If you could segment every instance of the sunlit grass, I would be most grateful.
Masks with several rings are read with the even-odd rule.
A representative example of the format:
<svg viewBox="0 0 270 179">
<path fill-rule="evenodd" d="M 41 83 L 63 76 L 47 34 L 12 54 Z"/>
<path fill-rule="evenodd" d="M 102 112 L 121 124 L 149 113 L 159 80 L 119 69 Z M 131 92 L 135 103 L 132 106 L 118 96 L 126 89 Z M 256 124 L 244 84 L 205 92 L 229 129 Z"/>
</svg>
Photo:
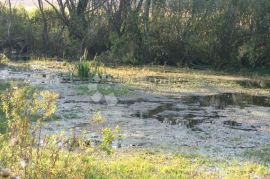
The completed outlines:
<svg viewBox="0 0 270 179">
<path fill-rule="evenodd" d="M 204 158 L 171 154 L 166 154 L 157 152 L 132 150 L 120 150 L 109 156 L 101 152 L 94 152 L 94 153 L 82 151 L 81 153 L 68 151 L 62 151 L 58 152 L 59 158 L 55 164 L 52 164 L 53 159 L 51 155 L 54 149 L 48 147 L 41 157 L 38 166 L 27 166 L 32 168 L 31 170 L 35 171 L 35 167 L 38 167 L 39 173 L 35 173 L 35 176 L 50 178 L 121 178 L 151 178 L 155 179 L 166 178 L 181 178 L 185 179 L 192 178 L 226 178 L 230 179 L 237 178 L 261 178 L 269 176 L 269 168 L 265 166 L 252 163 L 231 163 L 219 161 L 212 161 L 209 159 Z M 9 156 L 11 155 L 8 150 L 8 146 L 0 149 L 0 161 L 7 166 L 9 162 L 5 156 Z M 24 169 L 15 168 L 13 173 L 14 175 L 23 176 Z"/>
<path fill-rule="evenodd" d="M 270 95 L 270 88 L 245 87 L 240 85 L 241 81 L 259 81 L 269 80 L 269 76 L 261 76 L 255 73 L 239 75 L 207 70 L 195 70 L 182 68 L 159 66 L 141 66 L 137 67 L 127 66 L 112 67 L 106 66 L 101 66 L 99 70 L 113 77 L 114 80 L 130 87 L 146 90 L 158 93 L 189 93 L 208 94 L 212 93 L 230 92 L 247 93 L 253 95 Z M 41 61 L 33 60 L 26 63 L 11 63 L 8 65 L 13 66 L 34 69 L 50 70 L 68 74 L 73 70 L 75 64 L 68 62 L 59 62 L 43 59 Z"/>
</svg>

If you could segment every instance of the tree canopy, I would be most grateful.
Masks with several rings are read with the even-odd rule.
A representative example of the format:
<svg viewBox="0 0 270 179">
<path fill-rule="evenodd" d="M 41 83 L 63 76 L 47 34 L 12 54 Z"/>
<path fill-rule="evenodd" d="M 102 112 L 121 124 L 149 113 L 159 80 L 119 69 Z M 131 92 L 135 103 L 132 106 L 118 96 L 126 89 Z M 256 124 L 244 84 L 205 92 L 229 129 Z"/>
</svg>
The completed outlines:
<svg viewBox="0 0 270 179">
<path fill-rule="evenodd" d="M 235 67 L 270 67 L 270 0 L 264 0 L 101 0 L 57 0 L 54 4 L 49 0 L 36 0 L 38 7 L 35 11 L 27 11 L 21 7 L 17 8 L 11 8 L 6 4 L 0 3 L 0 50 L 17 48 L 11 41 L 22 39 L 29 48 L 29 53 L 37 55 L 63 58 L 78 59 L 86 48 L 90 59 L 95 56 L 105 62 L 112 63 L 144 64 L 148 63 L 165 64 L 194 67 L 193 66 L 209 65 L 219 69 L 226 66 Z"/>
</svg>

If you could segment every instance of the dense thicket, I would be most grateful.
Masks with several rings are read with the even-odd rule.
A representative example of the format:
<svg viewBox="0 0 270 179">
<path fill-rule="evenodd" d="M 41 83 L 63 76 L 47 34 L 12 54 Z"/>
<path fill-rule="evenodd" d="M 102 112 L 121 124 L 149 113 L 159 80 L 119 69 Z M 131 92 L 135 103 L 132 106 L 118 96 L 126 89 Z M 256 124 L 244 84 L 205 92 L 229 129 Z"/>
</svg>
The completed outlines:
<svg viewBox="0 0 270 179">
<path fill-rule="evenodd" d="M 270 0 L 264 0 L 102 0 L 57 0 L 57 4 L 50 4 L 50 0 L 36 0 L 39 5 L 38 10 L 30 13 L 21 8 L 13 9 L 11 15 L 8 6 L 0 5 L 0 40 L 7 40 L 7 31 L 10 18 L 12 21 L 10 30 L 12 39 L 23 38 L 29 46 L 29 50 L 32 54 L 62 57 L 76 59 L 87 49 L 90 58 L 96 56 L 106 62 L 135 63 L 153 63 L 189 66 L 212 65 L 218 68 L 226 66 L 242 67 L 261 67 L 270 66 Z M 50 9 L 44 9 L 44 4 L 49 4 Z M 2 49 L 6 46 L 2 44 Z"/>
</svg>

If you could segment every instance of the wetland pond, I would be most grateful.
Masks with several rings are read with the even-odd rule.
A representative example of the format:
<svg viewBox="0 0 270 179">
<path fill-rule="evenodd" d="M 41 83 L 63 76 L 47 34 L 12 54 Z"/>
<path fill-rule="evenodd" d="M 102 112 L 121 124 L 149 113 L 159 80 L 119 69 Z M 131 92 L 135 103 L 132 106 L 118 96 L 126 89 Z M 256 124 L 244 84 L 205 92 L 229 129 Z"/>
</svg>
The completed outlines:
<svg viewBox="0 0 270 179">
<path fill-rule="evenodd" d="M 118 89 L 122 89 L 122 84 L 111 83 L 105 84 L 106 94 L 100 91 L 100 84 L 88 84 L 77 82 L 73 82 L 67 83 L 59 74 L 49 71 L 25 70 L 16 70 L 8 68 L 0 68 L 0 79 L 3 81 L 24 81 L 38 87 L 59 93 L 57 118 L 46 123 L 42 134 L 56 134 L 62 131 L 68 136 L 72 136 L 71 131 L 79 135 L 80 132 L 84 131 L 87 138 L 97 144 L 100 139 L 99 132 L 101 128 L 107 127 L 112 128 L 120 126 L 122 139 L 113 143 L 116 148 L 144 147 L 159 150 L 166 150 L 176 152 L 198 154 L 217 157 L 233 159 L 242 155 L 247 149 L 259 149 L 270 144 L 270 97 L 264 96 L 253 96 L 241 93 L 226 93 L 195 95 L 190 94 L 188 95 L 176 94 L 172 96 L 157 95 L 146 91 L 132 89 L 128 89 L 127 94 L 117 95 L 115 93 Z M 96 126 L 91 123 L 90 118 L 96 111 L 100 111 L 104 119 L 104 124 Z M 79 93 L 78 89 L 86 89 L 84 93 Z"/>
</svg>

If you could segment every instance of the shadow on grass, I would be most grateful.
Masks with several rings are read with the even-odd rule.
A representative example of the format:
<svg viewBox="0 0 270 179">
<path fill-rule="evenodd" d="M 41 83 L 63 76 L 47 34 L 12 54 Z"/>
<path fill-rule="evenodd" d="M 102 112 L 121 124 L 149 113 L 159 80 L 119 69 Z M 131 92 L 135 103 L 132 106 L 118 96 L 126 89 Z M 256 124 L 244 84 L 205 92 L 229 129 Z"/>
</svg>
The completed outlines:
<svg viewBox="0 0 270 179">
<path fill-rule="evenodd" d="M 1 100 L 0 102 L 0 134 L 3 133 L 5 133 L 6 132 L 8 123 L 4 113 L 3 112 L 1 108 Z M 8 88 L 10 87 L 10 83 L 4 81 L 0 81 L 0 95 Z"/>
</svg>

